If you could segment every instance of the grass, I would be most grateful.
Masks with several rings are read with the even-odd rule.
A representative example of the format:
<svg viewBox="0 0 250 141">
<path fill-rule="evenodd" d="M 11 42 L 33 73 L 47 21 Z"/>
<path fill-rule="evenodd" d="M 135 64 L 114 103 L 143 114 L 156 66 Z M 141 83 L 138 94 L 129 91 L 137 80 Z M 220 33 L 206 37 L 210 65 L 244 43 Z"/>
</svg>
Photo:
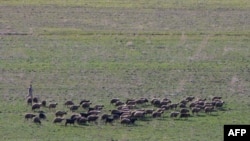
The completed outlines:
<svg viewBox="0 0 250 141">
<path fill-rule="evenodd" d="M 136 1 L 130 0 L 125 1 L 121 0 L 112 1 L 108 0 L 98 0 L 94 1 L 80 0 L 60 0 L 50 1 L 44 0 L 46 1 L 40 0 L 35 1 L 29 0 L 20 0 L 4 1 L 4 0 L 0 3 L 7 5 L 49 5 L 70 6 L 75 6 L 96 7 L 108 7 L 129 8 L 193 8 L 191 9 L 198 8 L 213 8 L 211 9 L 218 8 L 222 8 L 220 7 L 227 8 L 249 8 L 250 4 L 247 0 L 229 0 L 231 1 L 223 0 L 220 1 L 216 0 L 211 0 L 207 1 L 199 0 L 181 0 L 177 1 L 165 0 L 153 0 L 155 1 L 140 0 Z"/>
<path fill-rule="evenodd" d="M 108 140 L 128 141 L 133 140 L 167 140 L 178 141 L 223 140 L 223 124 L 249 124 L 249 94 L 250 90 L 249 75 L 249 16 L 249 4 L 245 1 L 196 1 L 190 0 L 174 2 L 170 1 L 165 2 L 154 0 L 146 3 L 142 0 L 136 1 L 109 1 L 109 3 L 102 1 L 32 1 L 26 0 L 20 1 L 15 0 L 11 1 L 0 1 L 0 73 L 0 135 L 2 140 Z M 48 121 L 43 121 L 41 126 L 36 125 L 29 121 L 25 121 L 23 117 L 26 112 L 31 112 L 31 108 L 26 105 L 25 98 L 30 82 L 34 88 L 34 94 L 41 99 L 58 102 L 58 109 L 64 109 L 63 102 L 67 99 L 71 99 L 76 102 L 84 98 L 89 99 L 95 104 L 105 104 L 104 112 L 114 108 L 109 102 L 111 98 L 118 97 L 125 101 L 127 98 L 152 97 L 168 97 L 175 103 L 189 95 L 209 99 L 214 95 L 222 96 L 225 102 L 224 109 L 210 115 L 203 113 L 198 116 L 194 116 L 186 120 L 178 119 L 174 120 L 169 118 L 169 112 L 165 113 L 164 118 L 156 119 L 148 118 L 138 121 L 135 126 L 124 126 L 114 122 L 114 126 L 101 124 L 95 125 L 89 124 L 85 126 L 68 126 L 51 124 L 55 113 L 46 109 L 42 109 L 47 113 Z M 142 108 L 151 108 L 150 104 Z"/>
</svg>

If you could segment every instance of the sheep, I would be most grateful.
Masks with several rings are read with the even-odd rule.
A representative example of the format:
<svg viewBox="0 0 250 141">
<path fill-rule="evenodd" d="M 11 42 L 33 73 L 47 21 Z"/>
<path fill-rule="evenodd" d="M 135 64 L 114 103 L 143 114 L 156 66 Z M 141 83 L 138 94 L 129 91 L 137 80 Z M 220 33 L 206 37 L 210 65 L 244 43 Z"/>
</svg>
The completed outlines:
<svg viewBox="0 0 250 141">
<path fill-rule="evenodd" d="M 186 118 L 186 120 L 189 116 L 190 118 L 190 114 L 188 113 L 181 113 L 180 116 L 180 118 Z"/>
<path fill-rule="evenodd" d="M 81 105 L 85 102 L 90 102 L 90 100 L 82 99 L 84 100 L 81 100 L 79 105 Z"/>
<path fill-rule="evenodd" d="M 34 117 L 33 120 L 34 124 L 35 123 L 41 124 L 40 118 L 38 117 Z"/>
<path fill-rule="evenodd" d="M 72 118 L 74 119 L 66 119 L 65 124 L 66 127 L 68 123 L 69 124 L 71 125 L 72 123 L 74 125 L 76 118 Z"/>
<path fill-rule="evenodd" d="M 133 123 L 138 119 L 136 118 L 133 117 L 129 118 L 125 118 L 121 119 L 120 123 L 123 125 L 135 124 Z"/>
<path fill-rule="evenodd" d="M 101 116 L 101 120 L 106 120 L 107 118 L 113 116 L 109 114 L 104 114 Z"/>
<path fill-rule="evenodd" d="M 87 121 L 90 123 L 91 122 L 95 122 L 97 125 L 97 121 L 96 120 L 100 117 L 97 115 L 90 115 L 87 117 Z"/>
<path fill-rule="evenodd" d="M 138 118 L 144 118 L 145 114 L 145 112 L 143 111 L 136 111 L 132 113 L 132 116 Z"/>
<path fill-rule="evenodd" d="M 135 102 L 135 99 L 127 99 L 125 103 L 128 104 L 130 102 Z"/>
<path fill-rule="evenodd" d="M 50 109 L 55 109 L 58 104 L 59 103 L 50 103 L 48 107 Z"/>
<path fill-rule="evenodd" d="M 132 117 L 128 118 L 130 119 L 130 124 L 134 124 L 137 119 L 138 118 Z"/>
<path fill-rule="evenodd" d="M 70 111 L 75 112 L 73 111 L 79 110 L 77 109 L 81 106 L 73 105 L 71 106 L 70 107 Z"/>
<path fill-rule="evenodd" d="M 65 119 L 60 117 L 59 117 L 55 117 L 53 121 L 53 123 L 60 123 Z"/>
<path fill-rule="evenodd" d="M 180 103 L 179 107 L 182 108 L 186 108 L 186 104 L 182 103 Z"/>
<path fill-rule="evenodd" d="M 88 113 L 82 112 L 79 114 L 83 117 L 87 117 L 86 118 L 90 115 L 92 114 Z"/>
<path fill-rule="evenodd" d="M 118 101 L 116 103 L 115 101 L 115 106 L 120 106 L 126 104 L 124 102 Z"/>
<path fill-rule="evenodd" d="M 85 109 L 88 108 L 89 108 L 92 103 L 90 102 L 83 102 L 81 105 L 81 107 Z"/>
<path fill-rule="evenodd" d="M 123 118 L 120 122 L 123 126 L 124 124 L 127 125 L 131 124 L 131 120 L 127 118 Z"/>
<path fill-rule="evenodd" d="M 159 112 L 156 111 L 152 113 L 152 117 L 154 118 L 158 117 L 162 117 L 161 116 L 163 112 L 161 112 L 163 111 Z"/>
<path fill-rule="evenodd" d="M 32 98 L 30 97 L 28 97 L 26 101 L 27 101 L 27 105 L 32 105 Z"/>
<path fill-rule="evenodd" d="M 159 107 L 161 102 L 159 99 L 152 99 L 151 102 L 151 104 L 155 106 L 155 107 Z"/>
<path fill-rule="evenodd" d="M 105 120 L 105 124 L 109 123 L 112 124 L 114 120 L 114 118 L 110 116 L 111 117 L 107 117 Z"/>
<path fill-rule="evenodd" d="M 171 109 L 176 109 L 179 104 L 180 103 L 172 103 L 174 104 L 170 104 L 169 107 Z"/>
<path fill-rule="evenodd" d="M 77 123 L 77 124 L 82 125 L 86 124 L 87 122 L 87 118 L 83 117 L 79 117 L 76 119 Z"/>
<path fill-rule="evenodd" d="M 64 105 L 68 107 L 69 106 L 74 105 L 73 101 L 69 100 L 65 102 Z"/>
<path fill-rule="evenodd" d="M 112 100 L 111 98 L 110 104 L 113 104 L 117 102 L 117 101 L 121 101 L 120 100 L 119 98 L 113 98 Z"/>
<path fill-rule="evenodd" d="M 176 111 L 175 112 L 171 112 L 170 115 L 171 118 L 175 118 L 181 113 Z"/>
<path fill-rule="evenodd" d="M 190 96 L 186 97 L 186 100 L 189 101 L 189 102 L 194 100 L 196 98 L 193 96 Z"/>
<path fill-rule="evenodd" d="M 213 101 L 217 99 L 222 99 L 222 97 L 220 96 L 215 96 L 212 98 L 212 102 Z"/>
<path fill-rule="evenodd" d="M 39 113 L 38 117 L 41 119 L 46 119 L 46 116 L 44 112 L 43 111 L 39 111 Z"/>
<path fill-rule="evenodd" d="M 189 108 L 192 108 L 196 106 L 198 104 L 195 102 L 193 102 L 189 104 Z"/>
<path fill-rule="evenodd" d="M 96 110 L 102 110 L 104 106 L 105 105 L 95 105 L 94 108 Z"/>
<path fill-rule="evenodd" d="M 40 109 L 41 105 L 41 103 L 35 103 L 32 105 L 32 109 L 33 111 L 37 109 Z"/>
<path fill-rule="evenodd" d="M 222 107 L 224 103 L 224 101 L 216 101 L 214 106 L 218 108 Z"/>
<path fill-rule="evenodd" d="M 41 101 L 42 106 L 41 104 L 41 106 L 46 107 L 47 102 L 45 101 L 47 100 L 45 100 Z"/>
<path fill-rule="evenodd" d="M 184 108 L 180 110 L 180 113 L 188 113 L 190 111 L 188 109 Z"/>
<path fill-rule="evenodd" d="M 152 114 L 154 111 L 154 109 L 146 109 L 145 111 L 145 115 L 150 114 Z"/>
<path fill-rule="evenodd" d="M 111 114 L 116 114 L 120 116 L 123 112 L 119 110 L 110 110 L 111 112 Z"/>
<path fill-rule="evenodd" d="M 34 103 L 38 103 L 38 101 L 39 101 L 37 97 L 33 97 L 33 101 Z"/>
<path fill-rule="evenodd" d="M 126 104 L 129 105 L 135 105 L 136 103 L 136 101 L 134 101 L 130 100 L 132 101 L 127 101 Z"/>
<path fill-rule="evenodd" d="M 81 117 L 81 115 L 77 113 L 73 114 L 72 114 L 70 118 L 73 119 L 79 119 L 77 118 Z"/>
<path fill-rule="evenodd" d="M 31 119 L 37 115 L 30 113 L 26 113 L 24 117 L 25 117 L 26 120 Z"/>
<path fill-rule="evenodd" d="M 148 100 L 147 98 L 141 98 L 135 101 L 137 105 L 138 104 L 143 104 L 149 101 Z"/>
<path fill-rule="evenodd" d="M 204 108 L 205 112 L 206 113 L 211 114 L 212 110 L 213 112 L 214 107 L 206 107 Z"/>
<path fill-rule="evenodd" d="M 55 114 L 56 117 L 62 117 L 62 116 L 67 114 L 67 112 L 63 111 L 57 111 Z"/>
<path fill-rule="evenodd" d="M 196 113 L 198 116 L 198 112 L 199 113 L 201 109 L 196 107 L 195 107 L 193 108 L 192 109 L 192 114 Z"/>
<path fill-rule="evenodd" d="M 97 115 L 102 112 L 98 110 L 92 110 L 88 112 L 90 115 Z"/>
<path fill-rule="evenodd" d="M 181 100 L 180 103 L 183 103 L 185 106 L 189 101 L 185 99 L 183 100 Z"/>
<path fill-rule="evenodd" d="M 133 116 L 130 114 L 122 114 L 120 117 L 120 119 L 127 118 L 131 118 Z"/>
</svg>

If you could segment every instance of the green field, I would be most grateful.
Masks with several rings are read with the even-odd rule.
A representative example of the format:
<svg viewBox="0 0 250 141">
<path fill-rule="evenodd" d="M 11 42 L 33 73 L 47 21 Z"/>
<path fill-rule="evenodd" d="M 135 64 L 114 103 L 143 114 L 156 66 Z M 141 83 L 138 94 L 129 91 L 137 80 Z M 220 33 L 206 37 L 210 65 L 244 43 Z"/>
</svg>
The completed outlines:
<svg viewBox="0 0 250 141">
<path fill-rule="evenodd" d="M 56 0 L 52 1 L 44 0 L 0 0 L 0 140 L 16 141 L 39 140 L 53 140 L 118 141 L 219 141 L 223 140 L 223 124 L 250 124 L 250 27 L 250 2 L 246 0 L 180 0 L 176 1 L 164 0 L 130 0 L 126 1 L 122 0 L 91 1 L 77 0 Z M 69 126 L 65 127 L 63 123 L 56 125 L 52 123 L 55 111 L 51 111 L 46 108 L 41 108 L 46 112 L 47 118 L 41 125 L 37 125 L 30 121 L 25 121 L 24 114 L 28 112 L 32 112 L 31 107 L 27 105 L 25 98 L 30 82 L 34 89 L 34 95 L 40 99 L 58 103 L 57 110 L 66 110 L 63 104 L 66 100 L 72 100 L 77 104 L 82 99 L 89 99 L 93 104 L 101 104 L 105 106 L 102 113 L 107 113 L 116 106 L 110 105 L 110 99 L 117 97 L 124 101 L 130 98 L 136 98 L 145 97 L 149 99 L 155 97 L 160 98 L 169 97 L 173 103 L 177 103 L 184 98 L 191 95 L 200 98 L 205 98 L 209 101 L 214 96 L 221 96 L 225 102 L 222 109 L 209 115 L 201 111 L 200 116 L 195 115 L 186 120 L 180 119 L 173 120 L 169 117 L 170 111 L 166 111 L 163 118 L 154 119 L 149 116 L 145 119 L 136 121 L 136 125 L 124 126 L 117 121 L 112 125 L 106 125 L 99 121 L 98 125 L 93 124 Z M 150 103 L 137 108 L 155 108 Z M 66 117 L 70 117 L 71 113 L 69 111 Z M 78 112 L 85 111 L 81 108 Z"/>
</svg>

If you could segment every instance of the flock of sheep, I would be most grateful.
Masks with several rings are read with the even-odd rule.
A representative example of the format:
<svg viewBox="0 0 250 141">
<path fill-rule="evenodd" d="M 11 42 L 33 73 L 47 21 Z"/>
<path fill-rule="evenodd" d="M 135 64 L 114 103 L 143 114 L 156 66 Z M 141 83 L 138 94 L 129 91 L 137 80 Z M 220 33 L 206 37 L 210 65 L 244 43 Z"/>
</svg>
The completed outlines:
<svg viewBox="0 0 250 141">
<path fill-rule="evenodd" d="M 123 125 L 133 125 L 138 120 L 142 120 L 148 118 L 160 118 L 168 116 L 168 117 L 176 119 L 187 119 L 192 116 L 195 116 L 202 112 L 206 114 L 210 114 L 215 111 L 219 110 L 223 106 L 224 102 L 221 97 L 217 96 L 212 98 L 209 100 L 205 99 L 197 98 L 193 96 L 189 96 L 177 103 L 173 103 L 169 98 L 155 98 L 149 99 L 145 98 L 129 99 L 123 101 L 118 98 L 114 98 L 110 100 L 110 102 L 112 109 L 107 109 L 102 105 L 94 105 L 90 100 L 84 99 L 77 103 L 70 100 L 66 101 L 63 103 L 65 110 L 57 110 L 58 103 L 49 103 L 45 100 L 40 100 L 36 97 L 30 98 L 32 97 L 27 97 L 27 103 L 31 108 L 31 112 L 25 114 L 24 117 L 27 120 L 32 120 L 34 123 L 41 124 L 44 119 L 47 119 L 47 114 L 43 111 L 48 108 L 49 109 L 45 111 L 53 112 L 54 116 L 52 123 L 57 124 L 63 124 L 66 126 L 69 124 L 75 125 L 76 124 L 81 125 L 85 125 L 93 123 L 98 124 L 98 123 L 111 124 L 118 122 Z"/>
</svg>

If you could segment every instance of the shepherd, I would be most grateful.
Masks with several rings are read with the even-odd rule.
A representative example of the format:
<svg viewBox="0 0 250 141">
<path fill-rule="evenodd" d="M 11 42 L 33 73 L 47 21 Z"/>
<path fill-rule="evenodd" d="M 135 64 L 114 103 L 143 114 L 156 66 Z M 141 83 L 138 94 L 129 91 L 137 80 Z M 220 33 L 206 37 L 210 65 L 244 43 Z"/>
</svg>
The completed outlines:
<svg viewBox="0 0 250 141">
<path fill-rule="evenodd" d="M 30 86 L 28 89 L 28 95 L 25 97 L 28 98 L 30 97 L 32 100 L 33 98 L 33 89 L 31 83 Z"/>
</svg>

